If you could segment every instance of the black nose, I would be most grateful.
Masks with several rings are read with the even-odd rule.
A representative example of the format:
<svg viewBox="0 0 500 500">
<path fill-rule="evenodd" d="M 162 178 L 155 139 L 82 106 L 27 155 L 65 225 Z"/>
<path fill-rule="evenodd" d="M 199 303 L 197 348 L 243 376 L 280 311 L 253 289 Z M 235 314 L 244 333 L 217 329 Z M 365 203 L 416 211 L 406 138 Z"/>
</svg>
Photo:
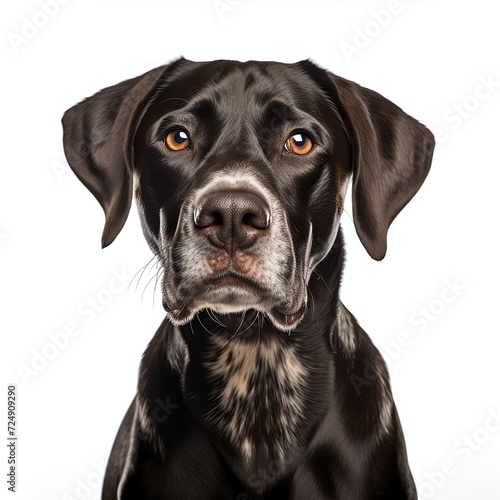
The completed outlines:
<svg viewBox="0 0 500 500">
<path fill-rule="evenodd" d="M 258 195 L 250 192 L 234 190 L 225 190 L 208 193 L 200 200 L 194 211 L 194 221 L 196 228 L 205 233 L 212 244 L 221 248 L 225 248 L 232 253 L 239 248 L 247 248 L 253 245 L 259 237 L 267 233 L 270 225 L 270 208 L 264 199 Z"/>
</svg>

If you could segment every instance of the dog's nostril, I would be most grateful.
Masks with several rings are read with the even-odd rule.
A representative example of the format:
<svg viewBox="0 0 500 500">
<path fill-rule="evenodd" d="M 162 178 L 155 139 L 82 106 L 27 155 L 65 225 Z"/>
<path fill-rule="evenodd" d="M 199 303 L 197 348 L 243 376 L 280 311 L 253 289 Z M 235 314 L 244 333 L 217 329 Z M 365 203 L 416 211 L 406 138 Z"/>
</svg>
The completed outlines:
<svg viewBox="0 0 500 500">
<path fill-rule="evenodd" d="M 249 212 L 244 215 L 241 222 L 242 226 L 245 226 L 250 229 L 254 229 L 263 230 L 269 228 L 270 219 L 270 215 L 267 211 L 263 211 L 259 213 L 255 213 Z"/>
<path fill-rule="evenodd" d="M 204 228 L 222 226 L 223 224 L 223 218 L 222 214 L 216 211 L 209 211 L 199 208 L 195 210 L 194 217 L 194 221 L 196 226 L 200 228 Z"/>
</svg>

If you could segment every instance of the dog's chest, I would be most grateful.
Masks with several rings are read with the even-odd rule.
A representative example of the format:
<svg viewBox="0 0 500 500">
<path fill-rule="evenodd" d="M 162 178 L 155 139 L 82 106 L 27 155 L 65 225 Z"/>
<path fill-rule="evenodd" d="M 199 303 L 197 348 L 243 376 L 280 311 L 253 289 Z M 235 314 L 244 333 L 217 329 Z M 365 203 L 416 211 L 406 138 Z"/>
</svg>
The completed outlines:
<svg viewBox="0 0 500 500">
<path fill-rule="evenodd" d="M 205 364 L 211 383 L 211 397 L 213 404 L 207 419 L 210 426 L 231 443 L 232 447 L 248 461 L 263 457 L 283 459 L 287 450 L 297 444 L 297 431 L 304 412 L 307 370 L 292 346 L 286 344 L 279 339 L 271 339 L 264 341 L 239 340 L 231 341 L 213 336 L 211 340 L 215 346 Z"/>
</svg>

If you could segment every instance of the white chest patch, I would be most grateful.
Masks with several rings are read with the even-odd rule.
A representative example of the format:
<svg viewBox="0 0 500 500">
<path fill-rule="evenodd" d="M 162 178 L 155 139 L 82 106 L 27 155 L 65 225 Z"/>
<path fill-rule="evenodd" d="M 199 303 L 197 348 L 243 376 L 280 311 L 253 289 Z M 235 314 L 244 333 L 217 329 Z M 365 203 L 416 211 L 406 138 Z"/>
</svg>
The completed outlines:
<svg viewBox="0 0 500 500">
<path fill-rule="evenodd" d="M 249 461 L 257 455 L 263 454 L 283 459 L 287 449 L 297 443 L 296 432 L 305 408 L 304 393 L 307 370 L 294 351 L 293 347 L 284 343 L 279 339 L 270 339 L 266 341 L 236 340 L 229 341 L 214 336 L 211 340 L 214 344 L 214 349 L 205 363 L 213 383 L 212 397 L 215 403 L 212 411 L 208 418 L 217 431 L 229 439 L 235 448 L 239 450 L 244 458 Z"/>
</svg>

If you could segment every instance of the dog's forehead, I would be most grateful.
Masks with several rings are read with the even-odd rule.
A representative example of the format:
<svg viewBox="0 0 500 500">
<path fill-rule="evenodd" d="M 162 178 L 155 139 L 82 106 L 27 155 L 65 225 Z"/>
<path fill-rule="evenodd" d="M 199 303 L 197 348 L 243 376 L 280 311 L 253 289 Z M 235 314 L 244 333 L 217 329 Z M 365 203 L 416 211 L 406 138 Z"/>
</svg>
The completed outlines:
<svg viewBox="0 0 500 500">
<path fill-rule="evenodd" d="M 293 64 L 263 61 L 251 61 L 243 62 L 228 60 L 220 60 L 209 62 L 193 62 L 184 60 L 170 77 L 164 91 L 170 95 L 174 94 L 178 99 L 176 107 L 187 107 L 191 103 L 207 98 L 223 110 L 228 110 L 235 112 L 241 107 L 250 104 L 256 109 L 275 103 L 287 103 L 299 109 L 310 109 L 316 105 L 321 92 L 313 80 L 302 68 L 299 63 Z"/>
<path fill-rule="evenodd" d="M 271 88 L 279 83 L 279 87 L 275 90 L 286 90 L 287 84 L 294 81 L 298 84 L 303 83 L 308 79 L 305 74 L 297 64 L 292 64 L 270 61 L 250 61 L 244 62 L 229 60 L 215 60 L 217 61 L 193 63 L 186 66 L 187 71 L 183 76 L 188 80 L 195 78 L 199 81 L 209 85 L 215 88 L 226 88 L 236 84 L 238 89 L 242 87 L 245 92 L 257 86 L 262 86 Z"/>
</svg>

